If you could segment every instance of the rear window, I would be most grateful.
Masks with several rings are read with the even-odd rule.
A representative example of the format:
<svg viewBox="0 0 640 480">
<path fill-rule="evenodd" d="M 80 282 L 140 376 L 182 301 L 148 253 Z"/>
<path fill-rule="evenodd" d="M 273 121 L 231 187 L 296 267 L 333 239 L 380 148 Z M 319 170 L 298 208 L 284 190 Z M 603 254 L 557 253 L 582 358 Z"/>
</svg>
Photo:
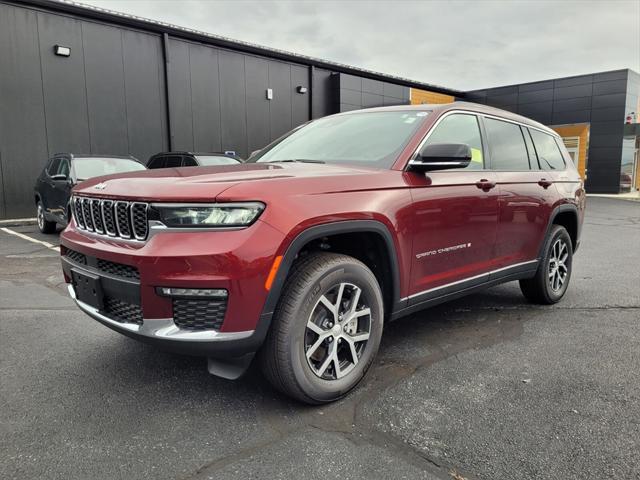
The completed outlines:
<svg viewBox="0 0 640 480">
<path fill-rule="evenodd" d="M 491 166 L 492 170 L 510 171 L 530 170 L 529 158 L 524 139 L 520 126 L 516 124 L 488 118 L 485 118 L 485 123 L 491 155 Z"/>
<path fill-rule="evenodd" d="M 238 164 L 240 162 L 233 158 L 225 155 L 198 155 L 196 157 L 199 165 L 204 166 L 227 165 Z"/>
<path fill-rule="evenodd" d="M 531 130 L 531 133 L 537 154 L 541 167 L 546 170 L 564 170 L 565 164 L 562 154 L 553 136 L 536 130 Z"/>
<path fill-rule="evenodd" d="M 98 176 L 135 171 L 145 170 L 144 166 L 135 160 L 123 158 L 110 158 L 92 157 L 90 158 L 76 158 L 74 161 L 74 167 L 78 180 L 84 180 Z"/>
</svg>

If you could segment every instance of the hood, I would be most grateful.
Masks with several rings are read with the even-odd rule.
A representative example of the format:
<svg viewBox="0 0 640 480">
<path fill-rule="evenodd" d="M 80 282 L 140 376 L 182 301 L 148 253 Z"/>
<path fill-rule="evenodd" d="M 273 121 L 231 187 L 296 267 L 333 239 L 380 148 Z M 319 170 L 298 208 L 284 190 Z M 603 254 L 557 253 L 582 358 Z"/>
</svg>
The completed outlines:
<svg viewBox="0 0 640 480">
<path fill-rule="evenodd" d="M 283 185 L 299 185 L 306 189 L 314 190 L 313 186 L 323 184 L 325 188 L 336 180 L 340 186 L 353 186 L 350 177 L 370 178 L 388 170 L 327 164 L 295 163 L 251 163 L 245 164 L 204 167 L 190 167 L 159 169 L 97 177 L 78 184 L 74 189 L 74 193 L 95 197 L 116 199 L 121 198 L 140 201 L 163 201 L 167 202 L 190 201 L 213 201 L 224 192 L 233 187 L 246 185 L 248 191 L 256 192 L 265 189 L 279 188 Z"/>
</svg>

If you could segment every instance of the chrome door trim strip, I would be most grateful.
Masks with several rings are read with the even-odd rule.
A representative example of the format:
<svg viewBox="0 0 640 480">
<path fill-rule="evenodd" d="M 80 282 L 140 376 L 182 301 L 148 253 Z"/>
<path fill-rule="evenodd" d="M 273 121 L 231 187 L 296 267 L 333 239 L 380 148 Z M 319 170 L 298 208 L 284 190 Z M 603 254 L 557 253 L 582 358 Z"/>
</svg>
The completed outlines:
<svg viewBox="0 0 640 480">
<path fill-rule="evenodd" d="M 513 268 L 526 265 L 533 264 L 537 264 L 539 260 L 533 260 L 531 261 L 523 262 L 511 265 L 470 277 L 466 278 L 447 284 L 429 289 L 401 298 L 400 301 L 404 301 L 412 299 L 421 296 L 425 294 L 453 286 L 476 279 L 486 276 L 488 276 Z"/>
</svg>

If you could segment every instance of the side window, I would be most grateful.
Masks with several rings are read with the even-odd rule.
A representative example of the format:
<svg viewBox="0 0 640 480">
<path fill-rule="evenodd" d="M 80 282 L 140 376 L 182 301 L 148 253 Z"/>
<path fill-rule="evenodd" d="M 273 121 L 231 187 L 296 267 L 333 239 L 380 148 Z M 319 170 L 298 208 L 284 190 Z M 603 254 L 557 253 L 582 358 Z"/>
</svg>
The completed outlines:
<svg viewBox="0 0 640 480">
<path fill-rule="evenodd" d="M 179 167 L 182 166 L 182 157 L 180 156 L 169 156 L 167 157 L 166 158 L 166 163 L 164 166 L 167 168 Z"/>
<path fill-rule="evenodd" d="M 195 160 L 191 157 L 189 157 L 185 156 L 184 158 L 183 156 L 183 166 L 197 166 L 197 164 Z"/>
<path fill-rule="evenodd" d="M 453 114 L 444 118 L 435 128 L 429 136 L 424 145 L 444 143 L 459 143 L 466 144 L 471 148 L 472 154 L 472 159 L 467 169 L 474 169 L 478 170 L 484 168 L 483 150 L 481 136 L 478 121 L 476 115 L 464 114 Z"/>
<path fill-rule="evenodd" d="M 522 132 L 519 125 L 489 118 L 485 118 L 485 126 L 487 133 L 488 141 L 491 153 L 491 167 L 494 170 L 511 171 L 521 171 L 530 169 L 529 158 Z"/>
<path fill-rule="evenodd" d="M 63 175 L 68 178 L 70 173 L 70 167 L 69 160 L 65 158 L 64 158 L 62 159 L 61 159 L 59 167 L 57 173 L 59 175 Z"/>
<path fill-rule="evenodd" d="M 58 171 L 60 165 L 61 159 L 61 157 L 57 157 L 52 159 L 47 168 L 47 174 L 50 176 L 56 175 Z"/>
<path fill-rule="evenodd" d="M 154 169 L 163 168 L 165 167 L 165 163 L 166 157 L 161 156 L 153 159 L 150 163 L 148 167 L 150 169 Z"/>
<path fill-rule="evenodd" d="M 559 148 L 555 141 L 553 136 L 550 135 L 537 130 L 532 130 L 531 133 L 536 150 L 542 169 L 549 170 L 564 170 L 565 167 L 565 163 Z"/>
<path fill-rule="evenodd" d="M 532 170 L 540 170 L 537 157 L 529 129 L 525 127 L 521 127 L 524 136 L 530 164 Z"/>
</svg>

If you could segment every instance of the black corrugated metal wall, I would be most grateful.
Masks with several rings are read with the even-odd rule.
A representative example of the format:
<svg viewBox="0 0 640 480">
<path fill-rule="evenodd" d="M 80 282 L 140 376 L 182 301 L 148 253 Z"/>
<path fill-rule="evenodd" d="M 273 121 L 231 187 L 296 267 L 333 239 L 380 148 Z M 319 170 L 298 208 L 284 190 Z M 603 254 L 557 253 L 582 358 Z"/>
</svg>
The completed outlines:
<svg viewBox="0 0 640 480">
<path fill-rule="evenodd" d="M 27 6 L 0 3 L 0 200 L 0 218 L 32 217 L 34 213 L 33 184 L 48 158 L 56 152 L 133 155 L 142 161 L 162 150 L 218 151 L 231 150 L 245 156 L 298 125 L 314 118 L 369 104 L 362 99 L 370 95 L 368 85 L 380 91 L 380 105 L 408 103 L 410 88 L 383 81 L 368 81 L 355 76 L 254 54 L 231 50 L 163 34 L 64 13 L 47 11 Z M 71 47 L 71 55 L 67 58 L 54 55 L 54 45 Z M 267 88 L 273 89 L 273 99 L 267 100 Z M 298 87 L 307 87 L 307 93 L 298 93 Z M 354 104 L 350 98 L 355 96 L 361 101 Z"/>
<path fill-rule="evenodd" d="M 50 155 L 61 151 L 81 153 L 130 154 L 143 160 L 153 153 L 168 148 L 167 135 L 162 44 L 160 36 L 134 30 L 103 25 L 66 16 L 45 13 L 0 3 L 0 121 L 1 189 L 0 218 L 33 217 L 33 187 L 35 179 Z M 67 58 L 55 56 L 53 50 L 55 44 L 71 47 L 71 56 Z"/>
</svg>

